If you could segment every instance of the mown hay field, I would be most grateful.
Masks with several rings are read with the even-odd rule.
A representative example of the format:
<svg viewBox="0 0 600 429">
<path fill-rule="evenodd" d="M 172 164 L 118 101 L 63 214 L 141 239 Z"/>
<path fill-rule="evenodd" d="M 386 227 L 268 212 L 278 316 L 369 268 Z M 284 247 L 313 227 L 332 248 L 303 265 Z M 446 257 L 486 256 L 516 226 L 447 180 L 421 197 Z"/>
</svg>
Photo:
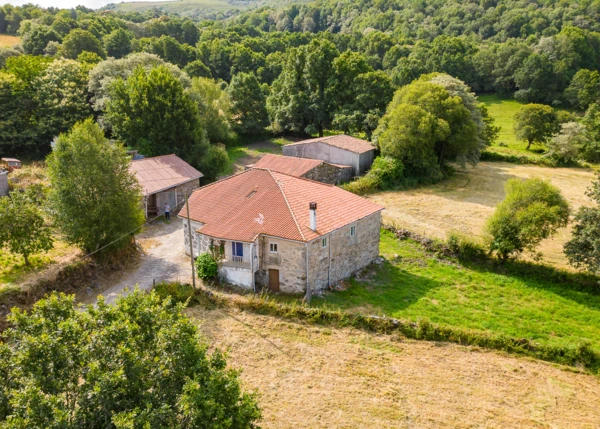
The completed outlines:
<svg viewBox="0 0 600 429">
<path fill-rule="evenodd" d="M 285 321 L 278 318 L 224 309 L 208 310 L 201 307 L 187 309 L 187 315 L 197 322 L 204 337 L 214 346 L 227 351 L 229 366 L 242 369 L 241 377 L 245 388 L 259 391 L 259 402 L 264 414 L 263 428 L 307 428 L 324 427 L 347 428 L 467 428 L 478 427 L 501 428 L 514 427 L 595 428 L 600 420 L 600 382 L 597 377 L 543 362 L 443 343 L 410 341 L 397 337 L 368 333 L 353 329 L 339 329 Z"/>
<path fill-rule="evenodd" d="M 486 219 L 492 214 L 496 205 L 505 198 L 504 185 L 509 178 L 523 179 L 537 177 L 548 180 L 560 189 L 574 211 L 583 205 L 591 205 L 591 200 L 584 194 L 595 176 L 592 169 L 552 168 L 504 163 L 483 162 L 474 168 L 460 169 L 450 178 L 438 184 L 405 191 L 390 191 L 373 194 L 370 198 L 386 207 L 383 217 L 385 221 L 410 230 L 433 238 L 446 239 L 449 232 L 456 231 L 481 238 Z M 560 230 L 554 238 L 543 241 L 539 249 L 542 253 L 544 261 L 556 267 L 565 268 L 569 267 L 563 252 L 563 244 L 570 239 L 570 226 Z"/>
<path fill-rule="evenodd" d="M 10 35 L 0 34 L 0 47 L 11 47 L 16 44 L 20 43 L 20 38 L 15 36 Z"/>
</svg>

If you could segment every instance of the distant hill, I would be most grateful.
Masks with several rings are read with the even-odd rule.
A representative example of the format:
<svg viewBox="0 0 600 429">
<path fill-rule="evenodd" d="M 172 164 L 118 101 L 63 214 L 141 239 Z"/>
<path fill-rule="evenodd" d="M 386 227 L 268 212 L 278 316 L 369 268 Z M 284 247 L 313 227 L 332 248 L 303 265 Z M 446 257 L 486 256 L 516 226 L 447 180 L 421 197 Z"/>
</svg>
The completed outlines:
<svg viewBox="0 0 600 429">
<path fill-rule="evenodd" d="M 232 15 L 237 11 L 258 8 L 263 6 L 282 5 L 284 6 L 293 3 L 297 3 L 300 1 L 286 0 L 177 0 L 173 1 L 138 1 L 115 3 L 107 5 L 102 9 L 126 12 L 142 12 L 153 9 L 157 9 L 164 13 L 175 14 L 192 18 L 218 19 L 222 19 Z"/>
</svg>

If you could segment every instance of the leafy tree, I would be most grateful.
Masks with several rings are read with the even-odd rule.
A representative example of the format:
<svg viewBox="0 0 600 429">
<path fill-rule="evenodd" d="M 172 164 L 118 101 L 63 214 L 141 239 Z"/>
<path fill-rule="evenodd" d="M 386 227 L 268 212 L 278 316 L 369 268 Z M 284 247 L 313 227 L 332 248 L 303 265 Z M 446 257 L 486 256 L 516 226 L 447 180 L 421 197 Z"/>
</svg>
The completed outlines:
<svg viewBox="0 0 600 429">
<path fill-rule="evenodd" d="M 0 248 L 6 246 L 13 253 L 22 255 L 26 265 L 29 265 L 29 256 L 40 251 L 49 251 L 53 246 L 53 242 L 51 230 L 47 225 L 38 207 L 31 201 L 27 195 L 19 192 L 14 192 L 8 197 L 4 197 L 0 198 Z"/>
<path fill-rule="evenodd" d="M 559 133 L 555 134 L 547 143 L 548 149 L 546 156 L 550 158 L 560 165 L 570 165 L 576 163 L 580 153 L 587 145 L 588 141 L 586 134 L 585 126 L 577 122 L 568 122 L 561 125 L 561 129 Z"/>
<path fill-rule="evenodd" d="M 72 59 L 76 59 L 81 52 L 85 51 L 95 53 L 101 57 L 106 59 L 106 53 L 99 39 L 92 34 L 91 32 L 77 28 L 69 32 L 64 38 L 62 42 L 61 53 L 65 58 Z"/>
<path fill-rule="evenodd" d="M 477 106 L 471 106 L 458 95 L 452 95 L 450 91 L 440 84 L 428 81 L 432 76 L 425 77 L 399 89 L 396 93 L 375 133 L 377 141 L 381 148 L 388 145 L 395 146 L 395 142 L 411 142 L 410 147 L 415 144 L 421 154 L 418 161 L 411 165 L 411 160 L 401 159 L 405 166 L 408 175 L 416 174 L 423 177 L 423 173 L 437 179 L 440 175 L 442 168 L 448 160 L 454 160 L 462 164 L 469 162 L 475 165 L 478 161 L 480 152 L 489 137 L 486 133 L 486 125 L 481 116 L 476 118 L 467 106 L 471 107 L 481 115 L 483 115 Z M 404 127 L 417 135 L 403 138 L 400 133 Z M 420 108 L 408 110 L 396 107 L 400 105 L 412 105 Z M 436 157 L 439 168 L 432 169 L 430 161 Z M 386 131 L 390 125 L 397 129 L 388 133 Z M 420 131 L 419 124 L 423 121 L 424 129 Z M 380 142 L 379 135 L 385 135 L 384 140 Z M 460 91 L 467 92 L 464 88 L 460 87 Z"/>
<path fill-rule="evenodd" d="M 515 133 L 518 138 L 528 142 L 527 151 L 533 143 L 544 144 L 553 134 L 557 132 L 559 127 L 556 114 L 553 108 L 547 105 L 535 104 L 527 104 L 520 108 L 515 117 Z"/>
<path fill-rule="evenodd" d="M 22 44 L 24 50 L 27 54 L 38 55 L 44 54 L 44 50 L 49 42 L 61 42 L 61 36 L 53 29 L 44 25 L 39 25 L 34 27 L 23 37 Z"/>
<path fill-rule="evenodd" d="M 229 159 L 228 154 L 224 146 L 220 144 L 215 145 L 210 145 L 207 149 L 202 159 L 201 170 L 204 175 L 203 180 L 210 181 L 217 180 L 219 177 L 225 170 L 229 164 Z"/>
<path fill-rule="evenodd" d="M 586 195 L 594 201 L 595 206 L 591 207 L 581 207 L 575 215 L 575 224 L 572 230 L 572 239 L 565 244 L 564 249 L 565 254 L 571 265 L 580 269 L 585 269 L 593 273 L 597 273 L 600 269 L 600 176 L 597 175 L 590 188 L 587 190 Z"/>
<path fill-rule="evenodd" d="M 490 252 L 496 254 L 503 260 L 521 253 L 525 250 L 533 252 L 542 240 L 552 236 L 558 228 L 566 226 L 569 218 L 569 207 L 567 202 L 561 194 L 559 189 L 555 187 L 548 182 L 538 178 L 524 180 L 512 179 L 508 180 L 505 186 L 506 194 L 505 200 L 498 205 L 493 215 L 488 219 L 485 229 Z"/>
<path fill-rule="evenodd" d="M 129 54 L 132 50 L 132 40 L 134 36 L 131 32 L 119 28 L 104 36 L 103 40 L 104 46 L 108 56 L 119 59 Z"/>
<path fill-rule="evenodd" d="M 268 124 L 268 119 L 266 107 L 266 98 L 258 80 L 253 73 L 237 73 L 232 79 L 227 91 L 231 100 L 231 116 L 233 127 L 238 133 L 249 135 L 262 133 Z"/>
<path fill-rule="evenodd" d="M 223 143 L 228 144 L 232 143 L 236 140 L 236 136 L 231 127 L 231 101 L 228 93 L 224 90 L 220 84 L 211 79 L 205 78 L 193 78 L 190 90 L 190 94 L 198 106 L 199 114 L 201 125 L 207 132 L 207 136 L 212 143 Z"/>
<path fill-rule="evenodd" d="M 163 66 L 168 68 L 171 74 L 177 78 L 184 88 L 188 88 L 191 84 L 190 78 L 176 66 L 172 64 L 167 63 L 156 55 L 145 53 L 135 53 L 118 60 L 110 58 L 100 63 L 90 71 L 89 76 L 88 91 L 93 94 L 91 100 L 94 110 L 101 112 L 105 110 L 105 106 L 109 99 L 109 89 L 115 79 L 119 78 L 126 79 L 131 76 L 136 68 L 141 67 L 148 70 L 158 66 Z"/>
<path fill-rule="evenodd" d="M 592 103 L 596 103 L 600 101 L 600 73 L 596 70 L 580 69 L 575 75 L 569 86 L 565 91 L 565 97 L 572 106 L 583 109 L 587 109 Z"/>
<path fill-rule="evenodd" d="M 184 67 L 183 71 L 191 77 L 195 77 L 212 78 L 211 73 L 209 68 L 200 60 L 196 60 L 189 63 Z"/>
<path fill-rule="evenodd" d="M 514 73 L 514 79 L 516 84 L 519 89 L 515 94 L 516 98 L 526 102 L 551 103 L 558 97 L 559 89 L 557 85 L 558 78 L 555 73 L 553 64 L 549 57 L 544 54 L 532 53 L 523 63 L 521 67 Z"/>
<path fill-rule="evenodd" d="M 205 131 L 201 128 L 198 108 L 191 96 L 186 92 L 177 78 L 163 65 L 147 71 L 139 66 L 127 80 L 117 79 L 113 82 L 105 114 L 106 120 L 116 136 L 128 146 L 135 148 L 147 156 L 156 156 L 174 153 L 196 166 L 200 166 L 202 158 L 208 147 Z"/>
<path fill-rule="evenodd" d="M 600 162 L 600 105 L 593 103 L 587 110 L 581 122 L 585 127 L 586 131 L 586 140 L 581 149 L 581 154 L 583 159 L 590 162 Z"/>
<path fill-rule="evenodd" d="M 97 251 L 105 246 L 122 246 L 130 243 L 127 238 L 121 239 L 143 223 L 144 215 L 140 204 L 141 194 L 138 182 L 129 169 L 130 161 L 123 146 L 106 140 L 102 131 L 90 118 L 75 125 L 69 133 L 60 135 L 53 151 L 47 158 L 50 185 L 49 200 L 56 223 L 68 242 L 76 245 L 86 252 Z"/>
<path fill-rule="evenodd" d="M 39 104 L 37 112 L 37 124 L 39 128 L 39 139 L 43 145 L 42 149 L 47 153 L 50 148 L 50 141 L 61 133 L 66 132 L 77 122 L 91 116 L 92 111 L 87 100 L 87 72 L 89 68 L 80 62 L 64 59 L 59 59 L 50 63 L 44 72 L 36 81 L 38 87 L 37 96 Z"/>
<path fill-rule="evenodd" d="M 8 318 L 11 326 L 0 346 L 0 425 L 7 428 L 151 428 L 221 428 L 244 429 L 256 428 L 260 415 L 255 396 L 242 391 L 238 378 L 238 372 L 227 368 L 224 355 L 217 351 L 210 353 L 192 322 L 182 314 L 183 304 L 174 304 L 169 300 L 163 300 L 154 292 L 147 294 L 138 290 L 118 299 L 115 305 L 107 305 L 101 296 L 97 305 L 77 311 L 74 297 L 55 293 L 35 304 L 30 313 L 14 308 Z"/>
<path fill-rule="evenodd" d="M 377 140 L 383 157 L 388 157 L 399 161 L 404 165 L 406 177 L 427 177 L 433 180 L 441 178 L 442 174 L 439 161 L 436 155 L 436 142 L 447 137 L 448 128 L 440 125 L 435 116 L 417 105 L 409 104 L 397 104 L 389 109 L 383 118 L 377 133 Z"/>
<path fill-rule="evenodd" d="M 136 50 L 140 52 L 146 52 L 155 54 L 164 60 L 180 67 L 183 67 L 192 61 L 196 59 L 196 52 L 191 46 L 184 44 L 180 44 L 175 38 L 164 35 L 159 38 L 146 38 L 138 40 Z"/>
</svg>

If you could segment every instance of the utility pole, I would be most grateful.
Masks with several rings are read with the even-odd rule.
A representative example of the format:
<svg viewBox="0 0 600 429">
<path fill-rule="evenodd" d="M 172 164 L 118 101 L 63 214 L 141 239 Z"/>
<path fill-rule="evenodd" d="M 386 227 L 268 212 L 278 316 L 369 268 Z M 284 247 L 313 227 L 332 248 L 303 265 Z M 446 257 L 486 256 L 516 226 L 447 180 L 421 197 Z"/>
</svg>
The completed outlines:
<svg viewBox="0 0 600 429">
<path fill-rule="evenodd" d="M 187 191 L 185 195 L 186 203 L 187 214 L 188 234 L 190 250 L 190 254 L 192 271 L 192 278 L 193 288 L 196 289 L 195 273 L 193 247 L 190 216 L 189 207 L 189 196 Z"/>
</svg>

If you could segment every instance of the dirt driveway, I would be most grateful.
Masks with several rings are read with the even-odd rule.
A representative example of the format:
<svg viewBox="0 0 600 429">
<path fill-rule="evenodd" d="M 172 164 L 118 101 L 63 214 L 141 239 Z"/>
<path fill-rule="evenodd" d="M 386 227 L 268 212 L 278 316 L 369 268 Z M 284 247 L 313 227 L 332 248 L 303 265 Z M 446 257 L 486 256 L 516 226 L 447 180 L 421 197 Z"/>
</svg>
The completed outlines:
<svg viewBox="0 0 600 429">
<path fill-rule="evenodd" d="M 147 228 L 136 237 L 144 252 L 139 261 L 119 278 L 113 280 L 110 284 L 106 285 L 100 293 L 105 296 L 106 302 L 111 303 L 126 289 L 132 290 L 137 284 L 140 289 L 147 290 L 151 289 L 154 281 L 159 282 L 164 280 L 173 281 L 191 282 L 191 269 L 189 257 L 185 256 L 184 249 L 183 225 L 180 219 L 175 218 L 169 223 L 161 221 Z M 96 298 L 89 298 L 86 303 L 95 303 Z"/>
<path fill-rule="evenodd" d="M 482 162 L 476 168 L 468 167 L 464 170 L 459 170 L 452 178 L 435 185 L 407 191 L 391 191 L 375 194 L 371 198 L 386 207 L 384 219 L 405 228 L 421 234 L 446 240 L 449 231 L 459 231 L 470 235 L 481 236 L 485 221 L 493 212 L 496 205 L 505 198 L 504 185 L 509 178 L 527 178 L 538 177 L 548 180 L 561 190 L 574 212 L 580 207 L 591 203 L 585 192 L 594 177 L 593 171 L 586 169 L 564 168 L 551 168 L 503 163 Z M 560 230 L 554 238 L 544 241 L 539 249 L 543 254 L 545 261 L 559 267 L 567 268 L 567 263 L 562 251 L 563 244 L 570 238 L 570 227 Z"/>
</svg>

